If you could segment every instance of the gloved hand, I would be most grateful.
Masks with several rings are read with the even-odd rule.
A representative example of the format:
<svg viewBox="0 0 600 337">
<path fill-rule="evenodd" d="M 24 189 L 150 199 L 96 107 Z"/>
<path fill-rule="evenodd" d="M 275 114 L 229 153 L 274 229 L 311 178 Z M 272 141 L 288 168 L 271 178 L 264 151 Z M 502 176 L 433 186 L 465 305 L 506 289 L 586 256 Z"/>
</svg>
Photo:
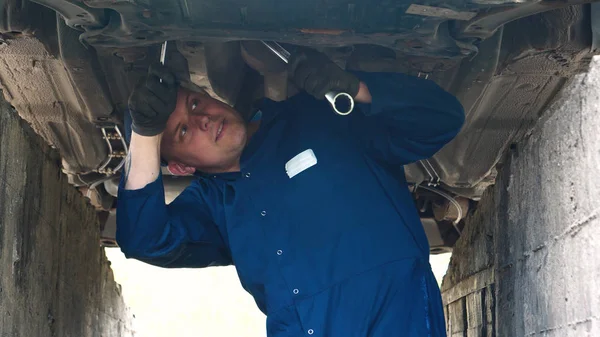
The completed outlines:
<svg viewBox="0 0 600 337">
<path fill-rule="evenodd" d="M 132 121 L 132 130 L 138 134 L 145 136 L 152 136 L 157 135 L 164 131 L 168 118 L 174 110 L 176 106 L 178 86 L 175 77 L 170 70 L 161 64 L 150 65 L 147 77 L 141 80 L 136 87 L 129 98 L 128 105 L 131 113 Z"/>
<path fill-rule="evenodd" d="M 339 67 L 324 54 L 310 49 L 305 49 L 291 55 L 289 62 L 288 74 L 294 84 L 308 93 L 318 99 L 324 99 L 325 94 L 330 91 L 345 92 L 355 98 L 359 90 L 360 81 L 357 77 L 350 73 L 345 71 Z"/>
</svg>

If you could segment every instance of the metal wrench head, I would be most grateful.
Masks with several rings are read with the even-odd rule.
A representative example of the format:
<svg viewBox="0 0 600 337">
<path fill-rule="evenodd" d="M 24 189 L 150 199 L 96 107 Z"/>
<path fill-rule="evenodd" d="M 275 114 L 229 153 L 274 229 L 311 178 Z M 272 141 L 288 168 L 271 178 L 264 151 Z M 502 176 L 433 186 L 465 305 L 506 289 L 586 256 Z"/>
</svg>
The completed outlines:
<svg viewBox="0 0 600 337">
<path fill-rule="evenodd" d="M 161 52 L 159 61 L 163 66 L 165 63 L 166 54 L 167 48 L 167 41 L 166 41 L 162 44 L 161 48 Z"/>
<path fill-rule="evenodd" d="M 340 92 L 339 93 L 333 92 L 329 92 L 324 95 L 326 99 L 330 104 L 335 113 L 344 116 L 349 114 L 353 111 L 354 105 L 354 99 L 348 93 Z"/>
</svg>

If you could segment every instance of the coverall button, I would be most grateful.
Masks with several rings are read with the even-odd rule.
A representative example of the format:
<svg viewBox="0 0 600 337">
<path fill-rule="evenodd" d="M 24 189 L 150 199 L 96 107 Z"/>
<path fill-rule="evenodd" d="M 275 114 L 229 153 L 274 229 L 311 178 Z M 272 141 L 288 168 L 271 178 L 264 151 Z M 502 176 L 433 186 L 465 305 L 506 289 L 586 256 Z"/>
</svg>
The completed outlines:
<svg viewBox="0 0 600 337">
<path fill-rule="evenodd" d="M 307 333 L 310 335 L 312 335 L 314 333 L 313 329 L 308 329 Z"/>
<path fill-rule="evenodd" d="M 249 173 L 248 171 L 245 175 L 246 178 L 249 178 L 251 175 L 250 171 Z"/>
<path fill-rule="evenodd" d="M 295 288 L 297 289 L 293 289 L 293 294 L 298 294 L 299 293 L 299 289 Z"/>
<path fill-rule="evenodd" d="M 282 255 L 283 251 L 281 250 L 277 250 L 277 255 Z"/>
<path fill-rule="evenodd" d="M 263 216 L 266 216 L 267 212 L 263 210 L 263 212 L 262 210 L 260 214 Z"/>
</svg>

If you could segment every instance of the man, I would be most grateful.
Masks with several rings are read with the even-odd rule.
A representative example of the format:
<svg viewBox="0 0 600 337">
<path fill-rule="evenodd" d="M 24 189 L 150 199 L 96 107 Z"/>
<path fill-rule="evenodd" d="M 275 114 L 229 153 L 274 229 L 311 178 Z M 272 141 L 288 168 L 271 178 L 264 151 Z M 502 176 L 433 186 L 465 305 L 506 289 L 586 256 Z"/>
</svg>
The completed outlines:
<svg viewBox="0 0 600 337">
<path fill-rule="evenodd" d="M 264 101 L 258 114 L 248 123 L 232 108 L 201 91 L 195 92 L 178 86 L 173 76 L 163 68 L 151 68 L 145 84 L 135 90 L 130 100 L 133 129 L 126 172 L 119 188 L 117 240 L 126 256 L 164 267 L 200 267 L 235 264 L 242 284 L 266 315 L 268 336 L 446 336 L 439 289 L 430 268 L 428 243 L 405 181 L 402 165 L 430 157 L 455 136 L 463 124 L 464 112 L 459 102 L 433 82 L 400 74 L 347 72 L 339 68 L 323 54 L 307 51 L 291 56 L 289 77 L 304 92 L 282 102 Z M 173 174 L 195 174 L 198 178 L 174 201 L 165 207 L 160 169 L 161 155 Z M 349 92 L 358 104 L 349 116 L 335 115 L 322 97 L 330 90 Z"/>
</svg>

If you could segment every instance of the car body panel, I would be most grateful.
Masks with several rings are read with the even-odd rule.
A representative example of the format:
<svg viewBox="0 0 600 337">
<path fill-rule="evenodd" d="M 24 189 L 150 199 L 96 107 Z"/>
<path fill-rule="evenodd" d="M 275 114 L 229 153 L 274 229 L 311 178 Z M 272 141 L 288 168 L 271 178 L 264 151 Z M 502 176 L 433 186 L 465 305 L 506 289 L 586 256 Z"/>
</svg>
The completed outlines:
<svg viewBox="0 0 600 337">
<path fill-rule="evenodd" d="M 101 209 L 110 204 L 111 195 L 102 183 L 116 172 L 99 169 L 114 154 L 101 130 L 105 125 L 121 127 L 128 97 L 136 82 L 145 75 L 148 65 L 159 60 L 161 44 L 167 40 L 175 53 L 167 55 L 166 64 L 244 114 L 261 95 L 283 100 L 298 91 L 288 82 L 284 66 L 266 50 L 258 48 L 259 40 L 275 40 L 292 50 L 300 45 L 320 50 L 341 66 L 351 70 L 401 72 L 432 80 L 457 97 L 465 107 L 466 122 L 458 136 L 432 158 L 405 167 L 407 181 L 414 186 L 429 184 L 456 197 L 478 200 L 488 186 L 494 183 L 496 168 L 507 148 L 527 135 L 567 82 L 576 74 L 586 71 L 599 40 L 598 7 L 587 0 L 546 1 L 405 1 L 282 0 L 277 2 L 258 1 L 176 0 L 133 1 L 111 0 L 0 0 L 4 4 L 0 18 L 0 80 L 5 96 L 41 136 L 61 151 L 64 170 L 75 185 L 104 194 Z M 414 195 L 423 219 L 432 219 L 431 202 L 447 203 L 446 197 L 416 190 Z"/>
</svg>

